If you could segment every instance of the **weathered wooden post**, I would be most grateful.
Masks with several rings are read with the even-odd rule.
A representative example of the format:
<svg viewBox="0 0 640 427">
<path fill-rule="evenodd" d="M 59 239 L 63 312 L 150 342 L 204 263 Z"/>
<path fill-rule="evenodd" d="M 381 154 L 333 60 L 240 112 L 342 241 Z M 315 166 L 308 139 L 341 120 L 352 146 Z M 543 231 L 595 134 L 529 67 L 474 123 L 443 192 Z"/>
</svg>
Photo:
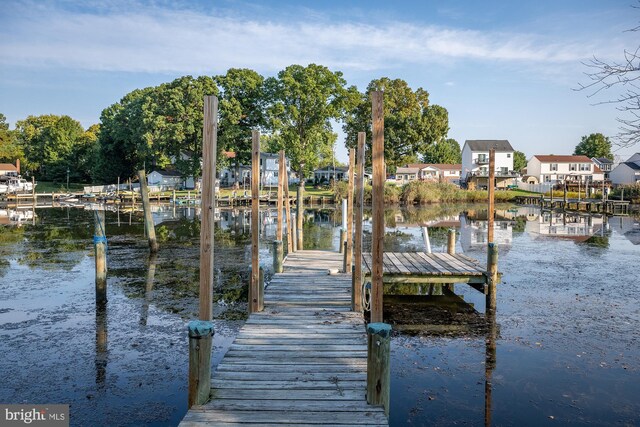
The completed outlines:
<svg viewBox="0 0 640 427">
<path fill-rule="evenodd" d="M 383 405 L 387 417 L 389 414 L 390 392 L 390 346 L 391 324 L 379 323 L 369 323 L 367 326 L 367 347 L 368 351 L 367 364 L 367 402 L 372 405 Z"/>
<path fill-rule="evenodd" d="M 495 149 L 489 149 L 489 166 L 488 189 L 488 227 L 487 242 L 493 242 L 494 236 L 494 207 L 495 185 Z"/>
<path fill-rule="evenodd" d="M 353 218 L 354 196 L 354 180 L 355 158 L 355 149 L 351 148 L 349 151 L 349 167 L 348 171 L 349 175 L 348 185 L 347 208 L 346 246 L 346 261 L 344 269 L 345 273 L 351 272 L 352 268 L 353 248 Z"/>
<path fill-rule="evenodd" d="M 214 273 L 214 250 L 215 184 L 217 132 L 218 99 L 214 96 L 204 96 L 203 159 L 201 215 L 200 254 L 199 320 L 190 322 L 188 326 L 189 336 L 189 379 L 188 406 L 199 405 L 208 401 L 211 387 L 211 351 L 214 332 L 212 320 L 212 297 Z"/>
<path fill-rule="evenodd" d="M 371 302 L 371 323 L 378 323 L 383 321 L 383 265 L 384 243 L 384 191 L 385 175 L 384 152 L 384 124 L 383 91 L 371 91 L 372 105 L 372 152 L 373 174 L 372 203 L 373 210 L 372 217 L 372 279 Z"/>
<path fill-rule="evenodd" d="M 153 254 L 158 251 L 158 244 L 156 239 L 155 228 L 153 221 L 152 214 L 150 207 L 149 195 L 147 185 L 146 175 L 144 170 L 139 170 L 138 172 L 140 183 L 140 187 L 142 199 L 145 221 L 144 219 L 146 235 L 148 236 L 150 250 Z"/>
<path fill-rule="evenodd" d="M 347 203 L 348 205 L 347 199 L 342 199 L 342 203 L 341 205 L 342 209 L 341 214 L 342 212 L 342 221 L 340 231 L 339 253 L 343 253 L 344 248 L 344 244 L 346 240 L 347 224 L 346 225 L 347 219 Z"/>
<path fill-rule="evenodd" d="M 497 299 L 496 292 L 497 294 L 498 271 L 498 247 L 495 243 L 491 242 L 488 244 L 487 265 L 487 273 L 488 287 L 486 297 L 486 312 L 489 313 L 495 312 L 497 303 Z"/>
<path fill-rule="evenodd" d="M 286 158 L 285 156 L 284 174 L 285 172 L 284 189 L 285 189 L 284 193 L 286 201 L 285 205 L 285 209 L 287 230 L 287 253 L 293 252 L 293 246 L 295 240 L 293 230 L 293 226 L 291 212 L 290 204 L 289 183 L 288 185 L 289 180 L 287 168 L 286 163 Z"/>
<path fill-rule="evenodd" d="M 252 209 L 251 221 L 252 241 L 252 248 L 251 252 L 252 256 L 251 283 L 249 289 L 249 313 L 258 312 L 261 305 L 260 299 L 259 264 L 259 179 L 260 143 L 260 132 L 255 129 L 252 133 L 252 166 L 251 187 Z"/>
<path fill-rule="evenodd" d="M 358 134 L 356 191 L 355 202 L 355 225 L 354 248 L 355 253 L 354 264 L 354 268 L 352 276 L 352 311 L 362 312 L 362 244 L 363 236 L 362 232 L 364 183 L 364 170 L 365 148 L 366 132 L 359 132 Z"/>
<path fill-rule="evenodd" d="M 117 177 L 116 195 L 116 200 L 119 200 L 120 181 L 120 176 Z"/>
<path fill-rule="evenodd" d="M 448 232 L 448 238 L 447 253 L 451 255 L 454 255 L 455 253 L 456 233 L 455 229 L 449 229 Z"/>
<path fill-rule="evenodd" d="M 273 243 L 273 267 L 275 273 L 281 273 L 283 270 L 283 256 L 284 258 L 283 249 L 283 192 L 284 188 L 285 169 L 284 165 L 285 161 L 284 151 L 282 149 L 279 153 L 279 171 L 278 178 L 277 201 L 277 216 L 276 239 Z"/>
<path fill-rule="evenodd" d="M 296 252 L 298 249 L 297 243 L 298 241 L 296 235 L 297 237 L 297 217 L 296 219 L 297 214 L 293 212 L 292 225 L 292 236 L 293 252 Z"/>
<path fill-rule="evenodd" d="M 300 173 L 299 182 L 297 190 L 296 217 L 297 224 L 296 225 L 296 230 L 297 250 L 303 250 L 304 246 L 303 237 L 303 230 L 304 208 L 304 188 L 305 184 L 303 174 L 304 169 L 303 165 L 300 165 Z"/>
<path fill-rule="evenodd" d="M 106 256 L 107 246 L 105 216 L 105 212 L 101 205 L 99 209 L 94 211 L 94 239 L 95 267 L 95 282 L 96 304 L 104 304 L 107 300 L 107 261 Z"/>
</svg>

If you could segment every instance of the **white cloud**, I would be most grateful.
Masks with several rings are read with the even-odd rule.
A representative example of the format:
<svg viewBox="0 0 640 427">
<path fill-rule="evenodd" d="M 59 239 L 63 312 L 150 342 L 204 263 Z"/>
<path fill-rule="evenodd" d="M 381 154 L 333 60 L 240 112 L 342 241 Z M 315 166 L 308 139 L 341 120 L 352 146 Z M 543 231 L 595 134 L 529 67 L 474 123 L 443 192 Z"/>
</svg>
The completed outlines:
<svg viewBox="0 0 640 427">
<path fill-rule="evenodd" d="M 329 23 L 316 16 L 281 22 L 259 19 L 250 20 L 234 16 L 158 7 L 153 9 L 136 5 L 129 8 L 105 7 L 94 13 L 67 10 L 53 6 L 32 7 L 23 3 L 22 11 L 0 21 L 0 65 L 53 66 L 95 70 L 141 72 L 192 73 L 222 72 L 230 67 L 249 67 L 261 71 L 273 72 L 293 63 L 319 63 L 344 70 L 375 70 L 403 64 L 429 65 L 460 60 L 522 62 L 539 65 L 550 64 L 576 63 L 591 56 L 597 47 L 576 41 L 572 42 L 553 41 L 544 35 L 486 32 L 395 22 L 373 25 L 356 22 Z"/>
</svg>

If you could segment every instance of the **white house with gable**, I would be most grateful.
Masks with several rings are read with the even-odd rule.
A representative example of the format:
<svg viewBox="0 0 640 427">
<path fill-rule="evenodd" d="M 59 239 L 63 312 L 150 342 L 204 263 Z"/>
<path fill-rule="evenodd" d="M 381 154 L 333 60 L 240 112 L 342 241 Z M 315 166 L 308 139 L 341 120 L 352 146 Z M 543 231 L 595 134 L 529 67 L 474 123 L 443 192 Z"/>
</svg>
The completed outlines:
<svg viewBox="0 0 640 427">
<path fill-rule="evenodd" d="M 495 153 L 495 181 L 494 185 L 499 188 L 504 188 L 515 183 L 517 179 L 518 175 L 513 169 L 513 158 L 514 150 L 508 140 L 466 140 L 462 150 L 462 160 L 461 181 L 462 185 L 466 185 L 468 189 L 487 188 L 488 184 L 489 166 L 489 153 L 490 149 L 494 149 Z"/>
<path fill-rule="evenodd" d="M 533 184 L 544 183 L 553 183 L 569 181 L 589 182 L 600 181 L 604 180 L 604 174 L 594 163 L 589 157 L 582 155 L 535 155 L 528 161 L 527 168 L 527 183 Z"/>
</svg>

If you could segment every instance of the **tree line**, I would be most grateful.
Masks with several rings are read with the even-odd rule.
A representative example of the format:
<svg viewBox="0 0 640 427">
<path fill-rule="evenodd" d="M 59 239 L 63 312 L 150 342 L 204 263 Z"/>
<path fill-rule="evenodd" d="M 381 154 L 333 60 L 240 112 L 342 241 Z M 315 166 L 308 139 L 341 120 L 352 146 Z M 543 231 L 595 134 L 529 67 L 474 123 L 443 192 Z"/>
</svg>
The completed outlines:
<svg viewBox="0 0 640 427">
<path fill-rule="evenodd" d="M 251 130 L 260 129 L 262 150 L 268 152 L 285 150 L 293 168 L 302 178 L 311 176 L 312 170 L 332 163 L 333 148 L 337 138 L 331 123 L 340 123 L 346 136 L 345 147 L 355 147 L 358 132 L 366 131 L 368 147 L 366 161 L 370 165 L 371 113 L 370 91 L 384 90 L 385 156 L 388 173 L 407 163 L 460 163 L 460 147 L 457 141 L 447 138 L 449 130 L 448 112 L 444 107 L 430 103 L 428 91 L 420 87 L 414 90 L 403 80 L 384 77 L 371 81 L 363 93 L 348 84 L 340 71 L 333 71 L 322 65 L 290 65 L 273 77 L 265 78 L 254 70 L 231 68 L 223 75 L 194 77 L 184 76 L 157 86 L 134 90 L 102 111 L 99 123 L 84 129 L 79 122 L 68 116 L 47 115 L 31 116 L 17 122 L 11 131 L 4 115 L 0 114 L 0 162 L 12 162 L 20 158 L 23 173 L 46 181 L 64 181 L 68 175 L 72 182 L 111 183 L 134 176 L 137 170 L 174 167 L 184 176 L 199 176 L 201 172 L 203 101 L 205 95 L 216 95 L 219 101 L 218 144 L 218 168 L 226 167 L 229 161 L 221 152 L 232 151 L 237 154 L 232 161 L 242 165 L 251 163 Z"/>
</svg>

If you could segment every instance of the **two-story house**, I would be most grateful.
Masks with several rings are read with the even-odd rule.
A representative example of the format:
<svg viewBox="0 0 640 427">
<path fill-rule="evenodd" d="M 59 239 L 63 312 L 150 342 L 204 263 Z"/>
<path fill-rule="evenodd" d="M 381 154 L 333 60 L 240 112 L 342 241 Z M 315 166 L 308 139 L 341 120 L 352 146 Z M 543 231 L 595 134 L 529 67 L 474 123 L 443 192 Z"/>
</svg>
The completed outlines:
<svg viewBox="0 0 640 427">
<path fill-rule="evenodd" d="M 462 150 L 461 183 L 469 189 L 483 188 L 488 188 L 489 162 L 489 152 L 492 148 L 495 152 L 495 187 L 504 188 L 515 183 L 518 174 L 513 169 L 513 155 L 514 151 L 508 140 L 466 140 Z"/>
<path fill-rule="evenodd" d="M 555 183 L 569 181 L 587 182 L 602 181 L 604 177 L 603 173 L 593 162 L 589 157 L 582 155 L 535 155 L 527 162 L 527 183 L 535 184 L 542 183 Z"/>
<path fill-rule="evenodd" d="M 602 171 L 604 175 L 604 179 L 607 180 L 609 179 L 609 175 L 613 167 L 613 161 L 610 159 L 603 157 L 592 157 L 591 159 L 596 166 Z"/>
<path fill-rule="evenodd" d="M 640 182 L 640 153 L 634 153 L 626 162 L 622 162 L 615 167 L 610 173 L 610 179 L 613 184 L 635 184 L 636 182 Z"/>
</svg>

